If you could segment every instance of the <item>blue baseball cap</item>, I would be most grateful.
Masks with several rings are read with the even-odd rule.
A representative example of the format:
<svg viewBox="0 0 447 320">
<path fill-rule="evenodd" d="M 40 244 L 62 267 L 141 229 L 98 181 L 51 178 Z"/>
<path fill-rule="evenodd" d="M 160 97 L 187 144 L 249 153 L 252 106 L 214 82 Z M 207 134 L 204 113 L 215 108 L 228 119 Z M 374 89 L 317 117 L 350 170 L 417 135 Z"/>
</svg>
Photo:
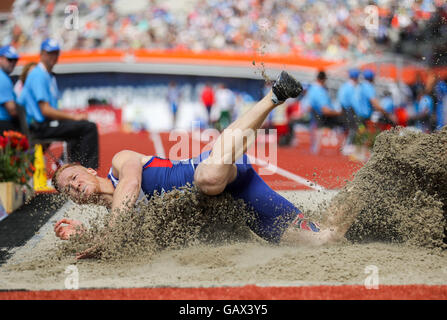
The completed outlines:
<svg viewBox="0 0 447 320">
<path fill-rule="evenodd" d="M 367 80 L 373 80 L 375 75 L 373 71 L 369 69 L 365 69 L 363 72 L 363 77 Z"/>
<path fill-rule="evenodd" d="M 0 56 L 3 56 L 9 59 L 19 59 L 19 56 L 16 50 L 13 46 L 9 45 L 7 45 L 0 48 Z"/>
<path fill-rule="evenodd" d="M 48 38 L 42 42 L 41 47 L 41 51 L 51 52 L 60 51 L 60 46 L 57 40 L 50 38 Z"/>
<path fill-rule="evenodd" d="M 351 68 L 348 72 L 349 73 L 349 77 L 352 79 L 358 79 L 358 78 L 360 74 L 360 73 L 359 69 L 355 68 Z"/>
</svg>

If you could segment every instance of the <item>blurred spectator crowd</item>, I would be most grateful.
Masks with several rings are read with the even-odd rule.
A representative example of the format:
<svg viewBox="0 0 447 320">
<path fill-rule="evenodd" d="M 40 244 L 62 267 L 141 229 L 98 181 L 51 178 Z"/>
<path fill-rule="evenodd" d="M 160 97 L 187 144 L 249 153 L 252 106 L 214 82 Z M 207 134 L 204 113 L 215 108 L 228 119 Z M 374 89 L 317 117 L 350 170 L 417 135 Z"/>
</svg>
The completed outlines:
<svg viewBox="0 0 447 320">
<path fill-rule="evenodd" d="M 373 54 L 386 50 L 406 51 L 409 42 L 427 40 L 440 44 L 438 40 L 447 34 L 447 6 L 444 0 L 330 0 L 326 1 L 306 0 L 199 0 L 177 1 L 137 0 L 132 1 L 110 0 L 89 0 L 67 1 L 43 0 L 15 0 L 11 15 L 1 28 L 3 45 L 11 44 L 23 53 L 28 52 L 37 53 L 42 40 L 50 36 L 63 41 L 63 50 L 105 48 L 136 49 L 141 48 L 160 49 L 221 50 L 266 53 L 295 53 L 332 59 L 356 58 L 365 54 Z M 69 5 L 76 6 L 79 19 L 73 17 L 73 10 L 69 9 Z M 364 11 L 368 5 L 374 5 L 377 11 Z"/>
</svg>

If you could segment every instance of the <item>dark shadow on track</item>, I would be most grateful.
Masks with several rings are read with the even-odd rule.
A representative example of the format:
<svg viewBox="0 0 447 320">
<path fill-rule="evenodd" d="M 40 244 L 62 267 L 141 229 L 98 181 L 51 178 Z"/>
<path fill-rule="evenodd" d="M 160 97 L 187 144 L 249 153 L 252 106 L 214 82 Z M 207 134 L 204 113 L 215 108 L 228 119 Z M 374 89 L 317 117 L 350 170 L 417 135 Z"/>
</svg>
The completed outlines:
<svg viewBox="0 0 447 320">
<path fill-rule="evenodd" d="M 38 194 L 21 207 L 12 213 L 5 219 L 0 222 L 0 266 L 6 262 L 10 256 L 10 250 L 16 247 L 23 246 L 28 240 L 32 238 L 39 229 L 60 209 L 65 202 L 64 198 L 57 194 Z"/>
</svg>

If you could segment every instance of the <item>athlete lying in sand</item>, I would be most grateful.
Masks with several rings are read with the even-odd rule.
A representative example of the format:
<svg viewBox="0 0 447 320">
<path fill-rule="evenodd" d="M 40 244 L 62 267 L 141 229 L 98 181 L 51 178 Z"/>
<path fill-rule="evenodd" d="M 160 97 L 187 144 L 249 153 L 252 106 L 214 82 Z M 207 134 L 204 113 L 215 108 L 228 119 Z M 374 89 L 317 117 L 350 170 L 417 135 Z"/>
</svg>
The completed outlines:
<svg viewBox="0 0 447 320">
<path fill-rule="evenodd" d="M 63 165 L 54 175 L 53 184 L 58 191 L 66 193 L 76 203 L 91 203 L 103 205 L 109 208 L 114 217 L 124 210 L 133 207 L 138 199 L 145 196 L 150 197 L 155 191 L 161 193 L 193 183 L 202 192 L 208 195 L 217 195 L 225 191 L 229 192 L 235 199 L 242 199 L 254 209 L 257 219 L 248 225 L 256 234 L 268 241 L 275 243 L 279 242 L 320 244 L 329 240 L 331 232 L 321 231 L 316 224 L 307 220 L 298 208 L 270 188 L 260 177 L 249 163 L 245 153 L 255 138 L 256 130 L 259 129 L 270 112 L 287 99 L 296 97 L 303 91 L 300 83 L 283 71 L 268 94 L 252 108 L 225 129 L 215 142 L 211 151 L 205 152 L 196 158 L 179 161 L 173 161 L 126 150 L 119 152 L 113 157 L 112 166 L 107 178 L 97 177 L 96 170 L 73 164 Z M 54 229 L 57 236 L 65 240 L 74 234 L 85 229 L 80 222 L 66 219 L 56 222 Z M 93 249 L 77 254 L 78 259 L 91 256 Z"/>
</svg>

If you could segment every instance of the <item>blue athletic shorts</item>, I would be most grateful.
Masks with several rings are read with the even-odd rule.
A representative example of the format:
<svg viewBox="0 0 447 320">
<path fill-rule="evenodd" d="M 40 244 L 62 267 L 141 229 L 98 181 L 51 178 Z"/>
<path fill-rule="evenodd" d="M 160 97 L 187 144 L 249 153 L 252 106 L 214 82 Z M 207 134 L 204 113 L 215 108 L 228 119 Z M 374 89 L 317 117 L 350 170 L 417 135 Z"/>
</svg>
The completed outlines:
<svg viewBox="0 0 447 320">
<path fill-rule="evenodd" d="M 279 242 L 286 228 L 293 222 L 300 228 L 311 231 L 318 232 L 319 230 L 318 226 L 314 223 L 306 220 L 300 210 L 287 200 L 269 187 L 256 172 L 250 163 L 248 158 L 245 154 L 236 162 L 237 170 L 237 176 L 235 180 L 228 185 L 225 190 L 231 194 L 234 198 L 243 200 L 254 209 L 255 215 L 254 221 L 249 222 L 249 226 L 256 234 L 270 242 Z M 209 156 L 210 150 L 201 154 L 198 158 L 192 159 L 195 167 Z"/>
</svg>

